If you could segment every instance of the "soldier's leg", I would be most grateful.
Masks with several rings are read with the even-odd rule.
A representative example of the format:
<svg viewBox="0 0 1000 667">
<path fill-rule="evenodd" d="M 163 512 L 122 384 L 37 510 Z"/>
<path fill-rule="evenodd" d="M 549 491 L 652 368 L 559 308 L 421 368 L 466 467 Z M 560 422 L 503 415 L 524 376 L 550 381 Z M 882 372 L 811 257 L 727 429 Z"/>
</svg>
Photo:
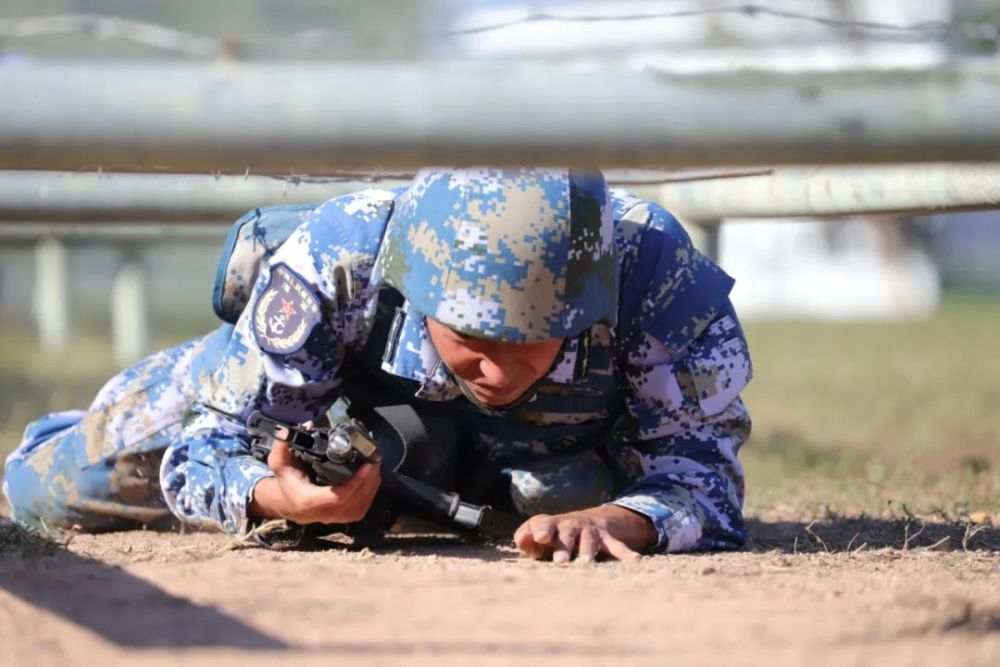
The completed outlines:
<svg viewBox="0 0 1000 667">
<path fill-rule="evenodd" d="M 75 411 L 50 414 L 30 424 L 19 447 L 7 459 L 4 472 L 4 491 L 16 520 L 27 525 L 44 528 L 77 528 L 88 531 L 115 530 L 170 521 L 170 515 L 160 493 L 159 468 L 164 450 L 180 432 L 182 418 L 195 393 L 199 379 L 212 371 L 232 330 L 226 325 L 209 335 L 159 353 L 118 374 L 107 383 L 86 412 Z"/>
</svg>

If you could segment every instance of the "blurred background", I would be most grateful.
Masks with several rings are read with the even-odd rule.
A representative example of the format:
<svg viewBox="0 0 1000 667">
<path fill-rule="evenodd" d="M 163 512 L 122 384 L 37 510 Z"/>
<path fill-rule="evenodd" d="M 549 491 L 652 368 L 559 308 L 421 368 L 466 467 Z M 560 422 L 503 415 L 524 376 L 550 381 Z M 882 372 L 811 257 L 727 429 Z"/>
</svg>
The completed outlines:
<svg viewBox="0 0 1000 667">
<path fill-rule="evenodd" d="M 773 183 L 771 167 L 676 170 L 636 164 L 636 169 L 608 169 L 610 179 L 677 212 L 699 245 L 737 279 L 734 300 L 748 330 L 757 376 L 746 397 L 755 420 L 754 436 L 745 453 L 750 479 L 748 504 L 758 514 L 922 512 L 955 515 L 1000 510 L 1000 212 L 985 193 L 971 211 L 939 212 L 922 200 L 889 212 L 856 200 L 857 213 L 813 215 L 816 188 L 831 193 L 841 181 L 861 179 L 855 191 L 879 191 L 891 165 L 862 172 L 805 170 L 789 182 Z M 846 70 L 923 70 L 957 62 L 999 62 L 1000 0 L 797 0 L 750 3 L 668 0 L 553 2 L 426 0 L 236 0 L 156 2 L 152 0 L 0 0 L 0 68 L 26 62 L 262 61 L 348 63 L 364 62 L 471 61 L 626 67 L 692 74 L 750 69 L 794 73 Z M 350 189 L 405 183 L 389 165 L 385 172 L 312 179 L 253 173 L 224 206 L 184 205 L 229 187 L 204 174 L 189 186 L 149 184 L 95 171 L 75 174 L 0 173 L 0 454 L 14 448 L 26 423 L 45 411 L 85 407 L 106 378 L 141 355 L 210 330 L 217 324 L 209 303 L 215 267 L 227 228 L 242 211 L 263 204 L 318 202 Z M 807 193 L 777 216 L 724 206 L 698 213 L 723 188 L 749 178 L 769 187 Z M 999 170 L 976 175 L 983 192 L 997 192 Z M 950 188 L 931 173 L 931 189 Z"/>
</svg>

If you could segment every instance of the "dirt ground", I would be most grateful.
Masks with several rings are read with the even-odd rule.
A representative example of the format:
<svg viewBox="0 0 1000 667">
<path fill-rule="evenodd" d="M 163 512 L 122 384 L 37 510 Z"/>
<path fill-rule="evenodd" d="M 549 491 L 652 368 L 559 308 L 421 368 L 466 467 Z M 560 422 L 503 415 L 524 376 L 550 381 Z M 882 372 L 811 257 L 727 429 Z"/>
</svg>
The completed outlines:
<svg viewBox="0 0 1000 667">
<path fill-rule="evenodd" d="M 752 545 L 742 553 L 648 557 L 635 564 L 605 563 L 559 567 L 520 559 L 512 548 L 468 543 L 455 536 L 400 534 L 376 550 L 359 550 L 338 542 L 310 551 L 277 552 L 239 545 L 221 534 L 129 532 L 99 536 L 63 535 L 56 541 L 27 537 L 8 523 L 0 525 L 7 549 L 0 557 L 0 665 L 210 665 L 415 664 L 596 664 L 937 665 L 1000 665 L 1000 530 L 991 526 L 833 517 L 813 522 L 754 520 Z"/>
</svg>

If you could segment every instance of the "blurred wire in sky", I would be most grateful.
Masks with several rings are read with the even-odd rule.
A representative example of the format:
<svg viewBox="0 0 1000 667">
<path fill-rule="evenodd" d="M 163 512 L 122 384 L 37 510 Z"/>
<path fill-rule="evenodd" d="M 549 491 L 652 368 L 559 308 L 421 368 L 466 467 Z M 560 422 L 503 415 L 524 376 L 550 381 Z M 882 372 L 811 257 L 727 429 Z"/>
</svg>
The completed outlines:
<svg viewBox="0 0 1000 667">
<path fill-rule="evenodd" d="M 646 29 L 665 20 L 683 22 L 704 17 L 730 17 L 756 24 L 764 20 L 818 26 L 836 35 L 872 42 L 914 42 L 941 41 L 963 35 L 980 41 L 1000 38 L 997 18 L 986 15 L 975 21 L 956 21 L 933 18 L 903 22 L 850 17 L 853 10 L 840 13 L 819 10 L 801 11 L 791 9 L 789 3 L 732 3 L 707 6 L 703 2 L 667 9 L 650 9 L 663 4 L 635 3 L 579 3 L 554 9 L 531 10 L 518 4 L 467 4 L 443 27 L 430 20 L 426 26 L 404 26 L 396 16 L 383 16 L 383 31 L 394 32 L 404 29 L 421 34 L 429 42 L 509 31 L 523 26 L 561 24 L 607 24 L 612 32 L 616 25 L 641 24 Z M 272 33 L 217 35 L 170 27 L 164 23 L 123 17 L 83 13 L 0 18 L 0 39 L 28 40 L 63 35 L 75 35 L 96 40 L 120 40 L 188 57 L 205 58 L 240 55 L 248 51 L 255 54 L 300 55 L 321 50 L 333 42 L 359 38 L 354 29 L 370 30 L 371 24 L 359 26 L 342 22 L 343 18 L 331 13 L 330 23 L 306 30 L 276 30 Z M 427 8 L 429 16 L 436 3 L 416 3 Z M 933 15 L 939 4 L 922 5 Z M 914 5 L 910 5 L 907 12 L 913 14 Z"/>
</svg>

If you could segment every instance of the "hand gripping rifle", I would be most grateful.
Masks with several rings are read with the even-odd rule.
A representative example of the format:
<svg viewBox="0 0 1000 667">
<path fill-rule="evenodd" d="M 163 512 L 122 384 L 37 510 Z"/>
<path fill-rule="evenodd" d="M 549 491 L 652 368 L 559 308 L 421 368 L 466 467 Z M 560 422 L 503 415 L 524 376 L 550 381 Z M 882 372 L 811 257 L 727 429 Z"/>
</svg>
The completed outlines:
<svg viewBox="0 0 1000 667">
<path fill-rule="evenodd" d="M 337 485 L 349 480 L 361 465 L 368 463 L 379 465 L 382 457 L 377 445 L 365 427 L 358 421 L 353 419 L 333 425 L 309 430 L 271 420 L 258 411 L 251 414 L 247 421 L 247 427 L 251 437 L 251 452 L 257 458 L 265 462 L 275 440 L 282 440 L 287 442 L 294 456 L 306 463 L 311 469 L 314 483 L 324 485 Z M 440 489 L 430 484 L 394 471 L 382 473 L 382 487 L 403 507 L 431 519 L 473 531 L 489 540 L 510 541 L 520 521 L 514 514 L 462 501 L 458 494 Z"/>
</svg>

